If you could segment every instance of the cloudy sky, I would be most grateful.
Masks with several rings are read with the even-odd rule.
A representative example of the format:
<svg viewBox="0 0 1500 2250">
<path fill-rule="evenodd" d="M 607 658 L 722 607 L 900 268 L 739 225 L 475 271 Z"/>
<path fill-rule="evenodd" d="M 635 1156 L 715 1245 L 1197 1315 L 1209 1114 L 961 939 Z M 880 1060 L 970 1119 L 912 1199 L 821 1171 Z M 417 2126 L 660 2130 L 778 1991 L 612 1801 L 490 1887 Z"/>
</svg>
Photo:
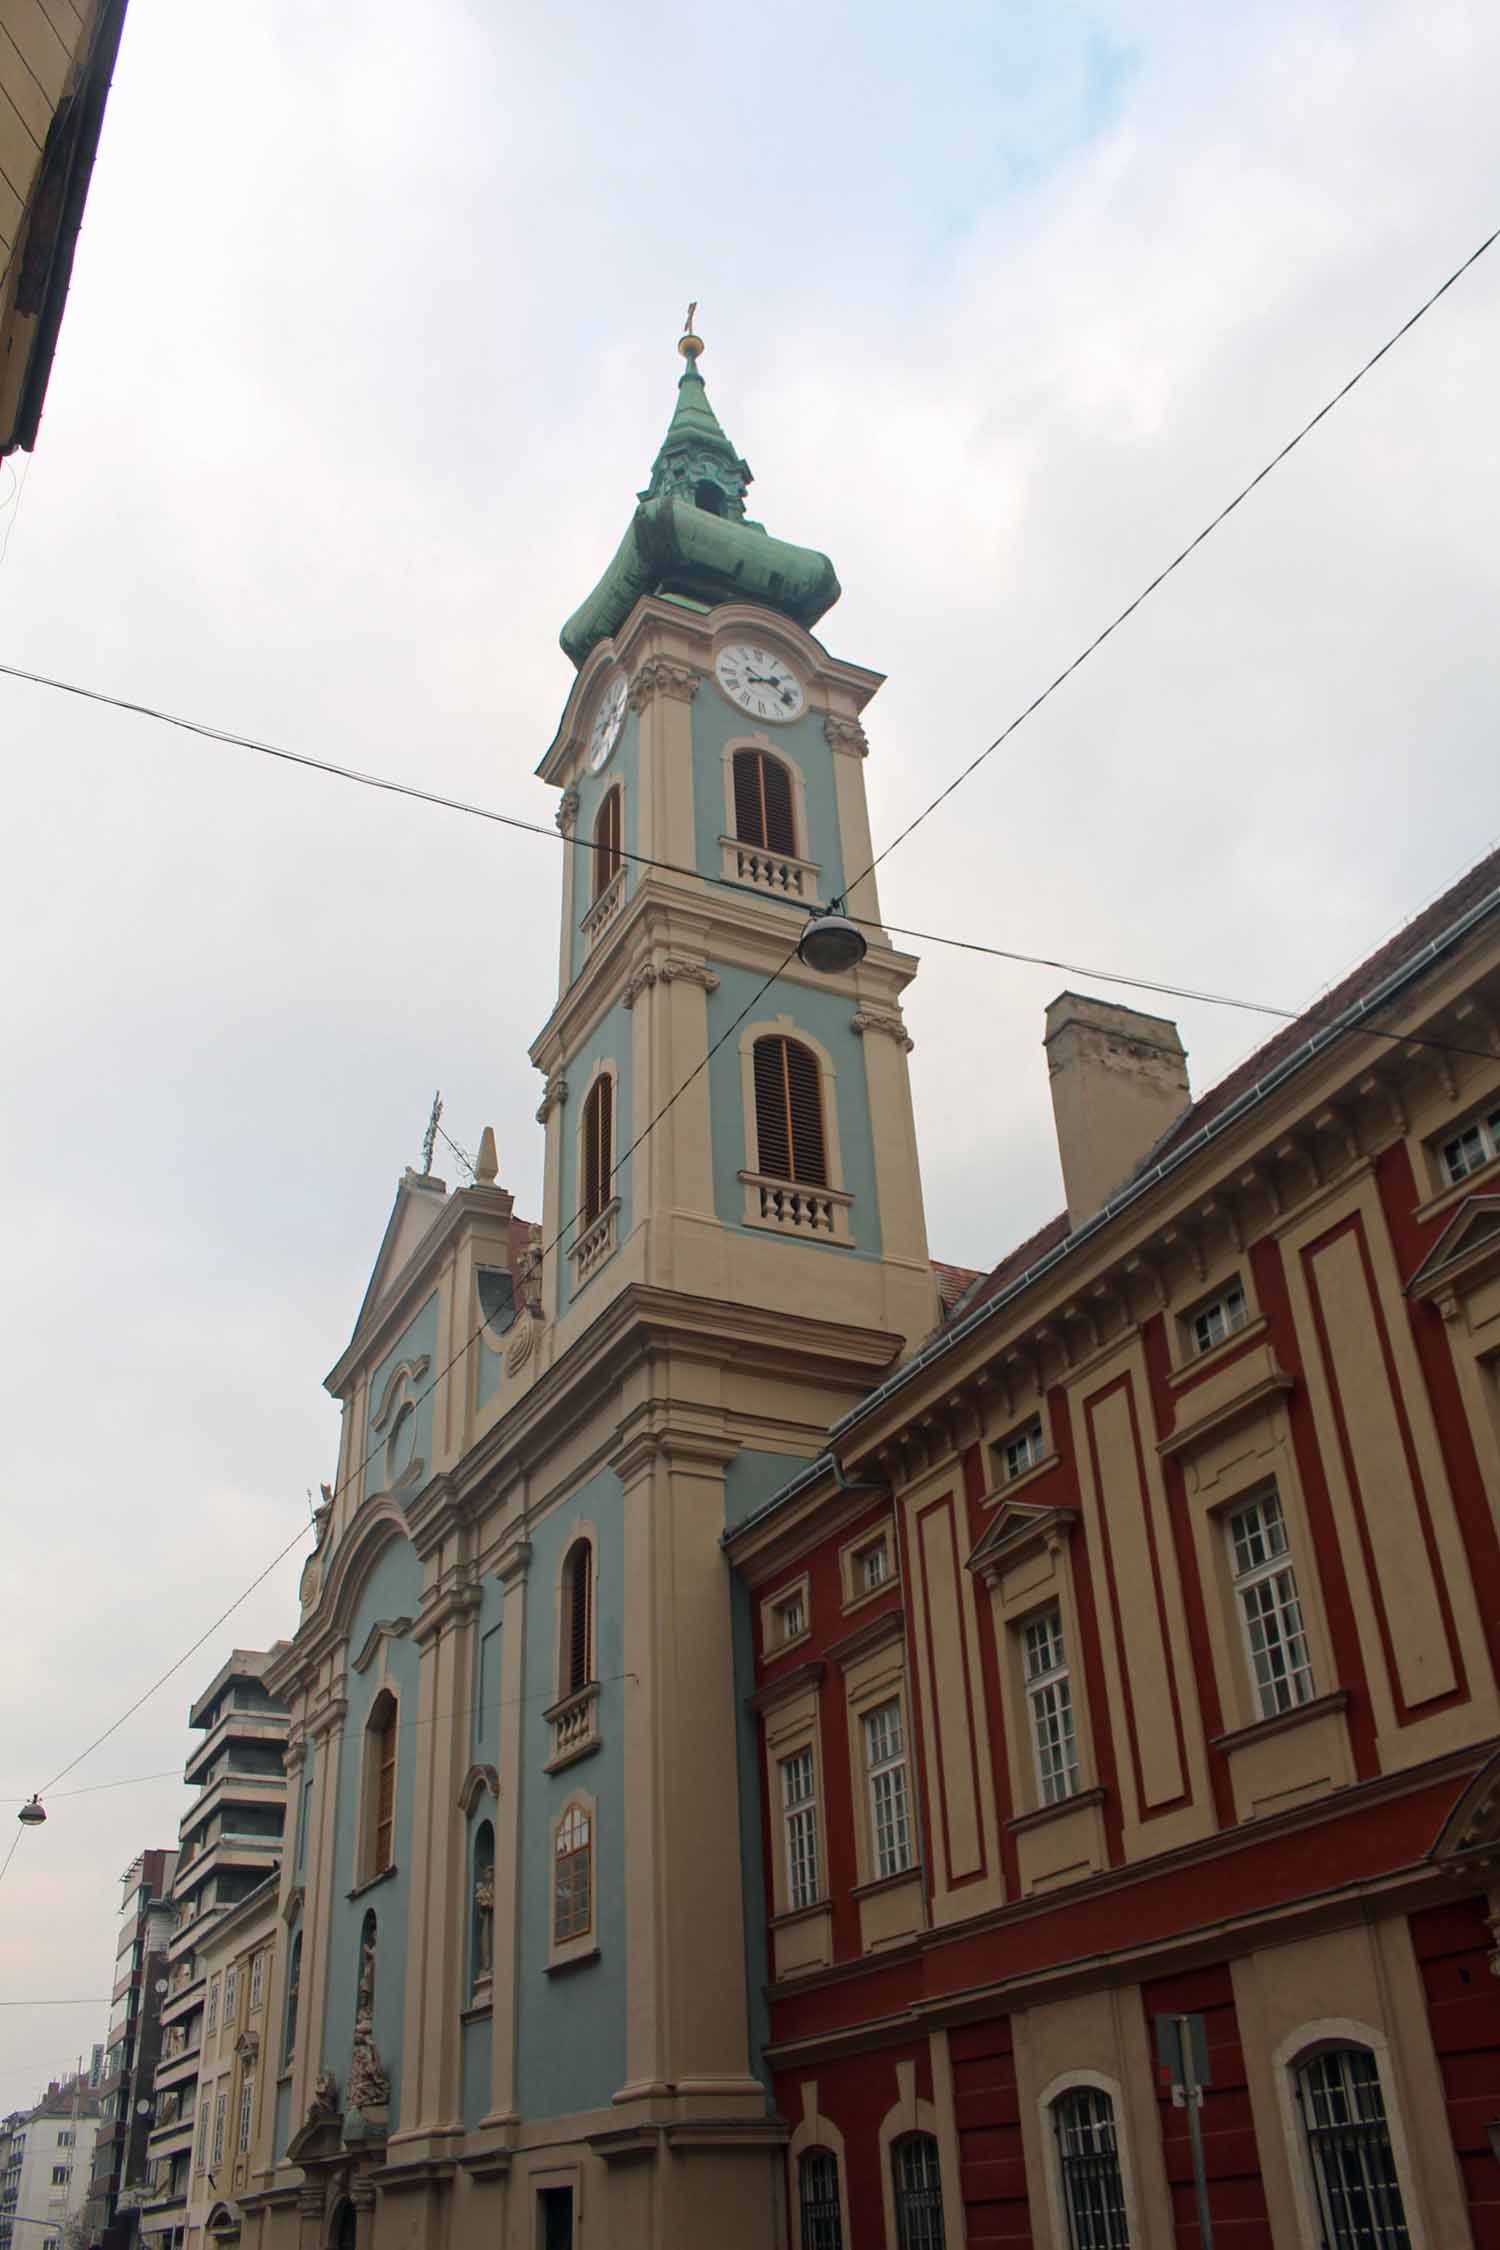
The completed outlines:
<svg viewBox="0 0 1500 2250">
<path fill-rule="evenodd" d="M 711 398 L 757 475 L 753 513 L 834 557 L 847 591 L 822 631 L 833 652 L 885 670 L 867 769 L 876 839 L 885 840 L 1039 689 L 1500 220 L 1500 14 L 1485 4 L 1166 6 L 1137 1 L 705 8 L 323 0 L 133 0 L 37 455 L 0 468 L 0 658 L 546 821 L 553 798 L 533 776 L 571 679 L 555 633 L 615 547 L 672 406 L 682 308 L 697 296 Z M 13 1797 L 44 1784 L 176 1658 L 294 1533 L 335 1449 L 321 1378 L 346 1339 L 397 1182 L 440 1085 L 460 1142 L 495 1124 L 504 1180 L 538 1212 L 541 1140 L 526 1046 L 551 1003 L 559 850 L 0 679 L 6 789 L 3 1176 L 6 1571 L 2 1757 Z M 1477 857 L 1495 832 L 1498 247 L 1140 616 L 888 863 L 884 907 L 901 924 L 1300 1005 Z M 186 1706 L 233 1642 L 262 1646 L 294 1621 L 294 1555 L 161 1693 L 60 1785 L 0 1891 L 0 1993 L 89 2005 L 0 2009 L 0 2109 L 104 2033 L 120 1873 L 139 1848 L 173 1841 L 184 1755 Z M 983 1265 L 1059 1206 L 1040 1030 L 1060 977 L 928 947 L 908 1011 L 933 1251 Z M 1275 1026 L 1188 1003 L 1177 1011 L 1201 1089 Z"/>
</svg>

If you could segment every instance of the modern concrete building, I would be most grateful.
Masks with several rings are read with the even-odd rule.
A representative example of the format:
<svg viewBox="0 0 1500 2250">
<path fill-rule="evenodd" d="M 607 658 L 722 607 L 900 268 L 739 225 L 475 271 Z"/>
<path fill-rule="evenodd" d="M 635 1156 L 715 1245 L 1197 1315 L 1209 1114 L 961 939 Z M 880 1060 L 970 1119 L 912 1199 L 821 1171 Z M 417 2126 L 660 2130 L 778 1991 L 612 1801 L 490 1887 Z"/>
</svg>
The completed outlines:
<svg viewBox="0 0 1500 2250">
<path fill-rule="evenodd" d="M 39 2103 L 6 2119 L 0 2131 L 0 2250 L 69 2250 L 89 2194 L 93 2147 L 99 2119 L 99 2098 L 83 2072 L 52 2082 Z"/>
<path fill-rule="evenodd" d="M 191 1709 L 190 1720 L 202 1737 L 186 1761 L 185 1778 L 199 1793 L 181 1822 L 164 1993 L 161 1998 L 162 2044 L 155 2075 L 153 2120 L 147 2142 L 148 2188 L 138 2219 L 142 2238 L 164 2250 L 181 2250 L 193 2233 L 192 2193 L 208 2183 L 193 2137 L 201 2103 L 200 2071 L 206 2048 L 218 2046 L 222 1975 L 214 1963 L 218 1930 L 251 1894 L 264 1894 L 280 1863 L 285 1820 L 287 1716 L 264 1682 L 280 1646 L 271 1652 L 234 1650 Z"/>
<path fill-rule="evenodd" d="M 55 352 L 127 0 L 9 0 L 0 14 L 0 456 L 34 447 Z"/>
<path fill-rule="evenodd" d="M 153 1849 L 139 1854 L 122 1877 L 123 1894 L 107 2046 L 100 2086 L 100 2112 L 85 2219 L 91 2242 L 104 2242 L 110 2250 L 121 2250 L 135 2239 L 137 2209 L 147 2183 L 147 2136 L 153 2105 L 153 2081 L 161 2040 L 161 2006 L 166 1984 L 167 1946 L 173 1918 L 169 1895 L 178 1857 L 178 1851 Z"/>
</svg>

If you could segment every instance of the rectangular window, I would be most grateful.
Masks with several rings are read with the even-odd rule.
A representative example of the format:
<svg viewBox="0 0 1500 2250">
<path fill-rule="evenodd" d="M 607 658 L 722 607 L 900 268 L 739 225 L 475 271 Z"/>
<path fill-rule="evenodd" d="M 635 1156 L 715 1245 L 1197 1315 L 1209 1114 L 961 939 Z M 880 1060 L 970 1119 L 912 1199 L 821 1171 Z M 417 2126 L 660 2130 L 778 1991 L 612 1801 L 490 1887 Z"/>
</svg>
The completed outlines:
<svg viewBox="0 0 1500 2250">
<path fill-rule="evenodd" d="M 71 2176 L 67 2165 L 57 2165 L 52 2168 L 52 2185 L 65 2185 Z"/>
<path fill-rule="evenodd" d="M 1005 1482 L 1013 1481 L 1044 1458 L 1045 1446 L 1041 1420 L 1038 1415 L 1002 1442 L 1001 1451 L 1002 1466 Z"/>
<path fill-rule="evenodd" d="M 249 2074 L 243 2079 L 240 2102 L 237 2146 L 239 2154 L 247 2154 L 250 2148 L 251 2128 L 255 2079 L 253 2074 Z"/>
<path fill-rule="evenodd" d="M 1500 1108 L 1483 1117 L 1476 1119 L 1441 1144 L 1441 1156 L 1444 1170 L 1450 1184 L 1456 1184 L 1491 1160 L 1500 1146 Z"/>
<path fill-rule="evenodd" d="M 1040 1801 L 1044 1805 L 1065 1801 L 1079 1790 L 1079 1774 L 1073 1706 L 1060 1609 L 1054 1608 L 1025 1625 L 1022 1636 L 1027 1698 Z"/>
<path fill-rule="evenodd" d="M 818 1845 L 812 1749 L 808 1746 L 780 1763 L 786 1842 L 789 1907 L 794 1910 L 813 1904 L 819 1897 Z"/>
<path fill-rule="evenodd" d="M 1248 1310 L 1241 1284 L 1236 1280 L 1192 1315 L 1192 1339 L 1195 1352 L 1200 1355 L 1207 1352 L 1247 1324 Z"/>
<path fill-rule="evenodd" d="M 897 1874 L 909 1868 L 912 1862 L 907 1775 L 900 1701 L 893 1699 L 864 1716 L 867 1769 L 870 1791 L 875 1870 L 877 1878 Z"/>
<path fill-rule="evenodd" d="M 74 2142 L 74 2131 L 70 2128 L 64 2128 L 59 2131 L 57 2138 L 58 2146 L 72 2146 Z"/>
<path fill-rule="evenodd" d="M 776 1608 L 780 1642 L 785 1643 L 798 1639 L 807 1629 L 807 1620 L 805 1598 L 800 1591 Z"/>
<path fill-rule="evenodd" d="M 211 2104 L 206 2098 L 200 2105 L 197 2156 L 197 2170 L 202 2173 L 209 2165 L 209 2143 Z"/>
<path fill-rule="evenodd" d="M 861 1551 L 857 1559 L 857 1565 L 861 1592 L 872 1592 L 887 1581 L 889 1571 L 886 1545 L 883 1539 Z"/>
<path fill-rule="evenodd" d="M 573 2191 L 570 2185 L 539 2189 L 537 2200 L 538 2207 L 537 2250 L 573 2250 L 574 2234 Z"/>
<path fill-rule="evenodd" d="M 216 2169 L 222 2161 L 224 2152 L 226 2113 L 228 2097 L 227 2090 L 219 2090 L 215 2105 L 211 2169 Z"/>
<path fill-rule="evenodd" d="M 225 1972 L 224 1993 L 224 2020 L 226 2027 L 232 2026 L 236 2019 L 238 1994 L 238 1964 L 232 1966 Z"/>
<path fill-rule="evenodd" d="M 261 2007 L 263 1998 L 265 1955 L 262 1950 L 254 1955 L 251 1966 L 249 1996 L 249 2007 L 252 2013 Z"/>
<path fill-rule="evenodd" d="M 1310 1700 L 1314 1693 L 1312 1670 L 1279 1496 L 1273 1489 L 1231 1513 L 1227 1526 L 1235 1591 L 1241 1612 L 1251 1678 L 1261 1717 L 1269 1718 Z"/>
<path fill-rule="evenodd" d="M 217 2028 L 219 2004 L 219 1980 L 217 1976 L 210 1981 L 207 2004 L 206 2027 L 206 2034 L 212 2036 Z"/>
</svg>

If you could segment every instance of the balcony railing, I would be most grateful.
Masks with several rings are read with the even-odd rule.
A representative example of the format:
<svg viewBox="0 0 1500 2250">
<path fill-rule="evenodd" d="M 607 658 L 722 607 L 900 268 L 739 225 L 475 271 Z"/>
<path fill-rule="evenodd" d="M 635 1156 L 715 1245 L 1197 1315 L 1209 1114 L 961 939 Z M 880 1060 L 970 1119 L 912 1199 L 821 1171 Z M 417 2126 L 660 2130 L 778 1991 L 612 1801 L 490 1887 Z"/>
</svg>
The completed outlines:
<svg viewBox="0 0 1500 2250">
<path fill-rule="evenodd" d="M 818 864 L 725 836 L 721 838 L 721 874 L 728 880 L 759 888 L 774 895 L 810 905 L 817 897 L 821 870 Z"/>
<path fill-rule="evenodd" d="M 739 1175 L 745 1188 L 744 1223 L 804 1238 L 850 1243 L 849 1213 L 854 1197 L 844 1190 L 800 1184 L 743 1171 Z"/>
<path fill-rule="evenodd" d="M 625 902 L 626 869 L 622 866 L 583 917 L 580 926 L 585 938 L 587 949 L 592 950 L 617 917 Z"/>
<path fill-rule="evenodd" d="M 600 1214 L 582 1233 L 572 1247 L 569 1254 L 574 1266 L 574 1288 L 579 1290 L 616 1249 L 616 1223 L 621 1201 L 616 1197 L 611 1200 Z"/>
<path fill-rule="evenodd" d="M 565 1697 L 544 1713 L 552 1731 L 552 1749 L 548 1767 L 555 1769 L 595 1749 L 599 1743 L 598 1720 L 599 1684 L 593 1682 Z"/>
</svg>

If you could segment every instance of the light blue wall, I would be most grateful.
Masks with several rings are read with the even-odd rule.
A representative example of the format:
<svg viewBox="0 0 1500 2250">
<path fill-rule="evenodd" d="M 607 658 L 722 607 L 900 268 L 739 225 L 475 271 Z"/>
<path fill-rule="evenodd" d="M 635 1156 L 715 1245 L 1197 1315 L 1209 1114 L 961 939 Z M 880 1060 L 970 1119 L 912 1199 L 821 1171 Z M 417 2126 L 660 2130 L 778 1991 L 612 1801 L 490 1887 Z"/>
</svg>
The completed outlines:
<svg viewBox="0 0 1500 2250">
<path fill-rule="evenodd" d="M 472 2132 L 479 2127 L 490 2107 L 492 2052 L 492 2025 L 490 2012 L 486 2010 L 483 2014 L 466 2020 L 462 2027 L 461 2058 L 462 2080 L 462 2112 L 465 2129 Z"/>
<path fill-rule="evenodd" d="M 765 728 L 728 704 L 712 682 L 704 683 L 693 705 L 695 838 L 700 872 L 718 878 L 722 866 L 721 835 L 734 832 L 727 828 L 722 755 L 729 741 L 755 731 L 768 735 L 777 754 L 801 773 L 805 784 L 806 835 L 799 838 L 799 855 L 820 865 L 819 891 L 822 902 L 842 893 L 844 863 L 836 807 L 832 752 L 824 735 L 821 717 L 810 712 L 788 725 Z"/>
<path fill-rule="evenodd" d="M 374 1370 L 368 1393 L 368 1416 L 378 1412 L 388 1376 L 401 1360 L 427 1356 L 430 1363 L 424 1375 L 409 1385 L 407 1393 L 415 1407 L 415 1435 L 413 1457 L 425 1463 L 422 1477 L 400 1491 L 403 1504 L 420 1491 L 431 1474 L 433 1451 L 433 1424 L 438 1316 L 438 1298 L 435 1290 L 419 1309 L 400 1338 Z M 389 1489 L 383 1439 L 390 1435 L 394 1417 L 377 1439 L 374 1429 L 366 1429 L 366 1451 L 373 1443 L 377 1447 L 366 1470 L 365 1490 L 371 1496 Z"/>
<path fill-rule="evenodd" d="M 769 1968 L 760 1814 L 762 1778 L 759 1725 L 747 1702 L 756 1687 L 752 1604 L 748 1589 L 737 1573 L 731 1573 L 731 1627 L 735 1703 L 746 1987 L 751 2060 L 771 2097 L 771 2073 L 763 2057 L 770 2030 L 767 1991 Z M 803 1457 L 742 1448 L 725 1470 L 725 1529 L 734 1529 L 784 1485 L 803 1464 Z"/>
<path fill-rule="evenodd" d="M 572 1297 L 573 1265 L 568 1252 L 582 1228 L 571 1223 L 581 1201 L 579 1138 L 582 1107 L 596 1061 L 613 1061 L 617 1072 L 614 1124 L 615 1191 L 622 1205 L 616 1219 L 616 1241 L 622 1243 L 630 1228 L 633 1159 L 619 1170 L 620 1156 L 633 1138 L 631 1015 L 618 1003 L 605 1015 L 566 1066 L 570 1095 L 560 1115 L 561 1153 L 560 1211 L 566 1230 L 557 1263 L 557 1309 L 560 1316 Z"/>
<path fill-rule="evenodd" d="M 781 983 L 770 990 L 744 1027 L 785 1014 L 809 1031 L 829 1054 L 836 1072 L 838 1125 L 844 1187 L 856 1198 L 849 1218 L 855 1253 L 879 1257 L 881 1241 L 863 1038 L 850 1027 L 851 1001 L 846 994 Z M 714 1139 L 715 1206 L 721 1222 L 747 1232 L 743 1222 L 744 1190 L 738 1174 L 749 1167 L 740 1052 L 740 1034 L 728 1038 L 709 1063 Z M 709 1045 L 724 1034 L 753 999 L 761 979 L 749 971 L 715 963 L 720 987 L 708 997 Z M 830 1256 L 849 1257 L 850 1248 L 823 1242 Z"/>
<path fill-rule="evenodd" d="M 628 708 L 621 734 L 611 758 L 598 775 L 589 774 L 586 769 L 578 775 L 579 805 L 574 834 L 585 841 L 592 839 L 594 821 L 605 792 L 617 783 L 624 785 L 622 841 L 627 850 L 636 851 L 639 787 L 639 714 Z M 570 935 L 570 977 L 577 977 L 586 955 L 580 923 L 593 899 L 594 854 L 586 849 L 574 850 L 574 925 Z M 633 892 L 639 869 L 626 862 L 626 897 Z"/>
<path fill-rule="evenodd" d="M 611 1471 L 602 1471 L 534 1526 L 526 1595 L 528 1609 L 521 1736 L 522 1771 L 514 1785 L 521 1823 L 518 1997 L 518 2103 L 526 2118 L 561 2115 L 607 2104 L 626 2076 L 623 1732 L 624 1698 L 632 1684 L 622 1679 L 621 1593 L 623 1564 L 620 1481 Z M 598 1534 L 596 1589 L 596 1668 L 600 1682 L 598 1751 L 551 1776 L 542 1770 L 550 1754 L 550 1729 L 542 1714 L 556 1700 L 555 1593 L 560 1562 L 578 1520 L 587 1518 Z M 552 1823 L 575 1788 L 596 1800 L 595 1908 L 599 1958 L 548 1974 Z"/>
<path fill-rule="evenodd" d="M 502 1614 L 505 1590 L 491 1574 L 482 1579 L 480 1604 L 475 1623 L 475 1651 L 471 1719 L 471 1756 L 475 1762 L 498 1764 L 499 1743 L 499 1692 Z"/>
<path fill-rule="evenodd" d="M 418 1649 L 408 1638 L 384 1643 L 385 1676 L 399 1697 L 394 1872 L 353 1897 L 365 1723 L 383 1678 L 379 1653 L 362 1673 L 349 1666 L 346 1678 L 347 1709 L 339 1758 L 327 1992 L 323 2025 L 322 2064 L 336 2072 L 341 2088 L 347 2079 L 354 2027 L 360 1933 L 366 1911 L 374 1909 L 378 1925 L 375 2021 L 375 2043 L 391 2081 L 391 2128 L 399 2122 L 401 2056 L 414 1775 L 418 1756 Z M 366 1577 L 347 1637 L 351 1656 L 358 1655 L 377 1621 L 416 1615 L 421 1591 L 421 1566 L 410 1544 L 398 1537 L 383 1549 Z"/>
</svg>

